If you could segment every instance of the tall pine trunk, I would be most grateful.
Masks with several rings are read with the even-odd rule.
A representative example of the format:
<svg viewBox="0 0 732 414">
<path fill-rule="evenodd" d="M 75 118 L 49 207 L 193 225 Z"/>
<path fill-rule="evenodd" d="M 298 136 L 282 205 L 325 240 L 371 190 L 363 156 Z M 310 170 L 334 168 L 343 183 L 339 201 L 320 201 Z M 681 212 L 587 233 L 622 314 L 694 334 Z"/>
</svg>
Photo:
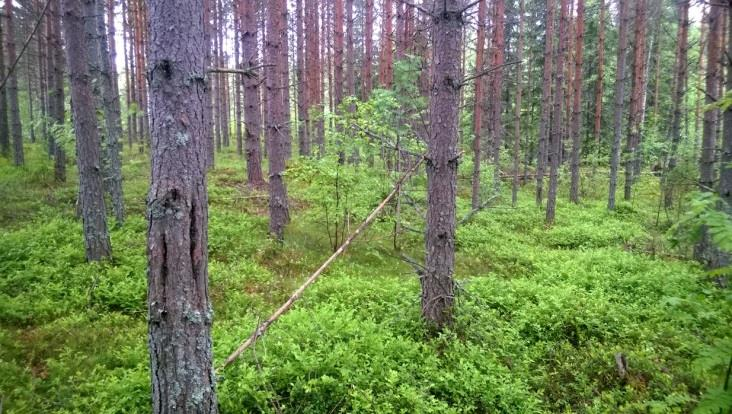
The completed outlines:
<svg viewBox="0 0 732 414">
<path fill-rule="evenodd" d="M 66 60 L 69 74 L 77 154 L 76 158 L 79 172 L 79 194 L 87 260 L 96 261 L 111 257 L 111 247 L 105 212 L 106 212 L 103 191 L 102 161 L 100 151 L 101 147 L 97 127 L 96 109 L 91 88 L 92 79 L 89 73 L 87 49 L 83 47 L 66 47 Z M 66 45 L 85 45 L 84 16 L 81 0 L 63 0 L 63 24 Z"/>
<path fill-rule="evenodd" d="M 245 127 L 244 133 L 245 149 L 245 155 L 247 166 L 247 183 L 254 188 L 262 188 L 265 184 L 262 169 L 262 157 L 260 139 L 262 128 L 262 119 L 260 107 L 260 79 L 246 75 L 243 79 L 244 89 L 244 105 Z M 259 64 L 257 12 L 257 0 L 245 0 L 241 3 L 242 19 L 242 60 L 245 68 L 256 68 Z M 258 73 L 265 73 L 261 68 Z"/>
<path fill-rule="evenodd" d="M 520 0 L 519 9 L 518 43 L 516 48 L 516 60 L 518 61 L 516 71 L 516 84 L 514 114 L 514 131 L 513 154 L 512 200 L 512 206 L 516 207 L 518 198 L 520 166 L 521 136 L 522 95 L 523 91 L 523 62 L 524 36 L 524 23 L 525 5 L 524 0 Z"/>
<path fill-rule="evenodd" d="M 149 74 L 151 107 L 151 184 L 147 200 L 149 222 L 147 243 L 148 265 L 148 342 L 150 357 L 153 413 L 217 413 L 211 334 L 213 312 L 208 296 L 207 222 L 208 218 L 206 142 L 206 66 L 202 0 L 182 0 L 175 1 L 149 0 L 151 41 L 148 50 L 152 70 Z"/>
<path fill-rule="evenodd" d="M 552 86 L 554 31 L 555 0 L 547 0 L 546 5 L 546 23 L 544 53 L 544 61 L 542 81 L 542 90 L 541 111 L 539 129 L 537 161 L 536 177 L 536 201 L 537 205 L 541 205 L 543 200 L 543 189 L 545 170 L 547 159 L 549 131 L 550 131 Z"/>
<path fill-rule="evenodd" d="M 289 219 L 287 192 L 283 175 L 285 167 L 286 151 L 286 140 L 290 138 L 286 126 L 286 108 L 282 97 L 287 91 L 288 78 L 286 75 L 288 70 L 287 63 L 287 49 L 284 39 L 287 35 L 287 12 L 285 0 L 273 0 L 268 3 L 267 12 L 268 17 L 267 24 L 266 62 L 268 74 L 265 83 L 268 96 L 268 106 L 265 119 L 269 162 L 269 185 L 270 195 L 269 208 L 270 216 L 269 231 L 278 240 L 282 240 L 284 236 L 284 228 Z"/>
<path fill-rule="evenodd" d="M 629 201 L 632 197 L 632 187 L 634 180 L 634 161 L 637 154 L 640 141 L 641 125 L 642 99 L 644 86 L 645 58 L 645 37 L 646 15 L 646 4 L 645 0 L 636 0 L 633 50 L 634 52 L 632 86 L 630 101 L 629 120 L 628 119 L 629 133 L 627 139 L 625 153 L 625 170 L 624 199 Z"/>
<path fill-rule="evenodd" d="M 436 1 L 433 17 L 433 44 L 432 93 L 430 97 L 430 132 L 427 144 L 427 212 L 425 242 L 426 253 L 424 274 L 421 279 L 422 295 L 421 300 L 423 317 L 432 328 L 439 330 L 451 324 L 454 297 L 455 219 L 458 161 L 460 156 L 458 145 L 460 82 L 461 77 L 460 58 L 464 22 L 462 13 L 463 1 L 457 0 Z"/>
<path fill-rule="evenodd" d="M 559 170 L 561 158 L 562 140 L 564 123 L 563 119 L 562 102 L 565 97 L 563 92 L 565 76 L 564 62 L 567 55 L 569 16 L 568 0 L 560 0 L 560 20 L 558 29 L 559 35 L 559 44 L 555 59 L 554 83 L 555 82 L 553 101 L 553 112 L 551 122 L 550 140 L 547 153 L 550 164 L 550 177 L 547 197 L 546 218 L 546 224 L 550 226 L 554 224 L 559 175 Z"/>
<path fill-rule="evenodd" d="M 583 64 L 584 29 L 585 9 L 584 0 L 577 0 L 577 11 L 575 49 L 575 61 L 573 109 L 572 108 L 571 129 L 572 149 L 571 162 L 570 202 L 579 203 L 580 193 L 580 160 L 582 140 L 581 136 L 582 114 L 582 107 L 581 102 L 582 98 Z"/>
<path fill-rule="evenodd" d="M 624 97 L 626 78 L 626 67 L 628 40 L 629 0 L 619 0 L 620 13 L 619 16 L 620 21 L 618 39 L 618 45 L 615 86 L 613 127 L 614 131 L 612 147 L 611 151 L 608 202 L 608 210 L 615 210 L 616 200 L 617 178 L 619 166 L 620 150 L 622 133 L 624 106 L 625 101 Z"/>
<path fill-rule="evenodd" d="M 20 166 L 24 164 L 24 159 L 23 136 L 18 96 L 17 67 L 12 71 L 7 74 L 8 79 L 6 84 L 10 121 L 10 131 L 12 140 L 13 152 L 13 161 L 16 166 Z M 5 50 L 9 68 L 11 68 L 16 59 L 15 42 L 14 18 L 13 4 L 12 0 L 5 0 L 5 19 L 6 25 L 5 36 L 6 46 Z"/>
<path fill-rule="evenodd" d="M 473 169 L 471 182 L 472 188 L 471 204 L 473 209 L 477 209 L 480 204 L 480 182 L 481 160 L 481 150 L 482 118 L 484 110 L 483 105 L 485 98 L 483 91 L 485 80 L 483 76 L 477 76 L 474 81 L 473 128 Z M 487 0 L 481 0 L 478 7 L 475 69 L 476 73 L 483 70 L 484 62 L 485 38 L 487 7 Z"/>
</svg>

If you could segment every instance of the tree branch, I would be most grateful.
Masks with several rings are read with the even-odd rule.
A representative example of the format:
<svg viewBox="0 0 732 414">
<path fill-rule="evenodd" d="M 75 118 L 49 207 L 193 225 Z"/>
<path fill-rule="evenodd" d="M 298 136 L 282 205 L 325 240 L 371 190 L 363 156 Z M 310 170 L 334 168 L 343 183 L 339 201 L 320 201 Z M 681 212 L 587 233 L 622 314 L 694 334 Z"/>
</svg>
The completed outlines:
<svg viewBox="0 0 732 414">
<path fill-rule="evenodd" d="M 517 59 L 516 61 L 507 62 L 501 65 L 488 68 L 476 73 L 475 74 L 463 79 L 460 83 L 460 86 L 463 86 L 472 80 L 484 76 L 502 68 L 523 62 Z"/>
<path fill-rule="evenodd" d="M 7 74 L 0 85 L 0 89 L 4 88 L 9 78 L 11 77 L 14 70 L 27 48 L 30 42 L 40 26 L 40 24 L 50 4 L 50 0 L 46 0 L 46 2 L 39 16 L 34 25 L 34 28 L 25 41 L 20 51 L 15 60 L 9 68 Z M 6 36 L 12 36 L 11 32 Z"/>
</svg>

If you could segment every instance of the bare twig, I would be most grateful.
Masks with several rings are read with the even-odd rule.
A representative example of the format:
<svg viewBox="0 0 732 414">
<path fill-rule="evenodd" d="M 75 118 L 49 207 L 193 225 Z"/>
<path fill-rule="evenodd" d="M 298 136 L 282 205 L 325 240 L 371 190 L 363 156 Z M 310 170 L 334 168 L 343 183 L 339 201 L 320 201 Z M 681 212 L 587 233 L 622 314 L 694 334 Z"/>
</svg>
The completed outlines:
<svg viewBox="0 0 732 414">
<path fill-rule="evenodd" d="M 291 308 L 295 302 L 301 297 L 306 288 L 315 282 L 332 262 L 346 250 L 349 246 L 373 221 L 400 189 L 401 185 L 415 172 L 425 159 L 423 154 L 413 165 L 394 185 L 392 190 L 359 226 L 327 260 L 297 289 L 295 290 L 285 303 L 280 306 L 269 318 L 260 324 L 248 338 L 230 355 L 226 359 L 220 369 L 225 368 L 232 363 L 261 336 L 267 331 L 269 327 Z"/>
<path fill-rule="evenodd" d="M 474 216 L 476 214 L 484 209 L 489 206 L 490 203 L 499 197 L 498 195 L 494 195 L 486 200 L 477 207 L 468 212 L 457 224 L 459 226 L 464 224 L 470 221 Z"/>
<path fill-rule="evenodd" d="M 516 61 L 507 62 L 501 65 L 491 67 L 480 71 L 470 76 L 465 78 L 460 82 L 460 87 L 475 79 L 481 77 L 508 66 L 514 65 L 523 62 L 519 60 L 514 60 Z"/>
<path fill-rule="evenodd" d="M 225 73 L 240 74 L 250 78 L 255 78 L 259 77 L 257 70 L 266 67 L 271 67 L 275 65 L 257 65 L 259 66 L 250 67 L 242 69 L 230 68 L 209 68 L 206 72 L 213 73 Z"/>
<path fill-rule="evenodd" d="M 4 88 L 8 80 L 12 75 L 14 70 L 27 48 L 30 42 L 40 26 L 40 24 L 50 4 L 50 0 L 46 0 L 46 2 L 43 8 L 34 25 L 32 32 L 29 34 L 16 58 L 12 64 L 9 68 L 7 73 L 3 80 L 0 84 L 0 89 Z M 7 35 L 12 36 L 12 33 Z"/>
</svg>

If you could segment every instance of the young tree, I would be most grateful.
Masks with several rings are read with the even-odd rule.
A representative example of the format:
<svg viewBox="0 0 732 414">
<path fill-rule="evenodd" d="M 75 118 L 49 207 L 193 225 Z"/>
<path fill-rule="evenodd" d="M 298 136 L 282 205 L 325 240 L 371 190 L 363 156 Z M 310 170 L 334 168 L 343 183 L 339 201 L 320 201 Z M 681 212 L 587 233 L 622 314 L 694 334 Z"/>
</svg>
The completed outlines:
<svg viewBox="0 0 732 414">
<path fill-rule="evenodd" d="M 485 98 L 483 91 L 485 80 L 483 76 L 477 76 L 474 81 L 475 85 L 474 90 L 473 119 L 473 145 L 472 143 L 473 155 L 472 192 L 472 208 L 477 209 L 480 205 L 480 186 L 481 154 L 481 144 L 483 105 Z M 484 64 L 485 34 L 485 29 L 487 12 L 487 0 L 481 0 L 478 5 L 475 70 L 477 72 L 482 71 Z"/>
<path fill-rule="evenodd" d="M 153 413 L 217 413 L 211 337 L 212 310 L 208 295 L 207 222 L 208 218 L 205 144 L 207 127 L 204 112 L 206 90 L 205 43 L 203 21 L 203 3 L 199 0 L 166 1 L 149 0 L 150 34 L 155 41 L 149 43 L 148 53 L 152 68 L 150 72 L 152 177 L 148 200 L 148 317 Z"/>
<path fill-rule="evenodd" d="M 581 104 L 582 94 L 583 64 L 584 29 L 585 9 L 584 0 L 577 0 L 576 23 L 574 88 L 574 97 L 571 122 L 571 130 L 570 134 L 572 141 L 571 168 L 570 197 L 570 202 L 579 203 L 580 166 L 581 144 L 582 146 L 581 131 L 582 108 Z"/>
<path fill-rule="evenodd" d="M 555 0 L 547 0 L 546 5 L 545 37 L 543 70 L 542 83 L 542 90 L 541 111 L 539 129 L 536 177 L 536 201 L 537 205 L 541 205 L 543 200 L 543 188 L 545 169 L 545 165 L 547 161 L 548 141 L 550 128 L 552 87 L 552 68 L 554 37 L 554 24 Z"/>
<path fill-rule="evenodd" d="M 289 137 L 289 130 L 286 126 L 287 119 L 285 113 L 288 109 L 282 96 L 288 92 L 288 80 L 287 49 L 284 40 L 287 35 L 287 10 L 285 0 L 273 0 L 268 3 L 267 42 L 266 64 L 268 68 L 268 73 L 266 79 L 266 92 L 269 96 L 266 114 L 266 128 L 269 163 L 269 178 L 270 199 L 269 204 L 270 220 L 269 229 L 271 234 L 278 240 L 282 240 L 285 226 L 289 220 L 287 192 L 283 175 L 285 167 L 286 149 L 286 141 Z"/>
<path fill-rule="evenodd" d="M 569 16 L 569 9 L 568 0 L 560 0 L 559 44 L 555 59 L 555 69 L 554 76 L 555 86 L 553 100 L 553 113 L 551 121 L 551 125 L 550 140 L 547 153 L 550 163 L 550 176 L 549 187 L 547 196 L 546 219 L 546 224 L 550 226 L 554 224 L 557 192 L 562 144 L 563 123 L 562 101 L 564 97 L 563 91 L 565 75 L 564 62 L 567 55 Z"/>
<path fill-rule="evenodd" d="M 96 110 L 91 89 L 91 78 L 89 74 L 87 50 L 83 47 L 66 47 L 66 57 L 69 74 L 75 134 L 76 138 L 77 162 L 79 173 L 79 197 L 85 242 L 86 258 L 91 262 L 111 257 L 111 247 L 105 212 L 105 205 L 103 193 L 103 180 L 101 168 L 100 142 L 97 130 Z M 63 23 L 66 45 L 85 45 L 84 16 L 81 0 L 63 0 Z"/>
<path fill-rule="evenodd" d="M 17 68 L 7 73 L 8 80 L 6 85 L 10 119 L 10 130 L 12 139 L 13 153 L 13 161 L 16 166 L 20 166 L 24 164 L 24 153 L 22 135 L 23 137 L 18 97 Z M 12 0 L 5 0 L 5 20 L 6 24 L 5 37 L 6 45 L 5 50 L 10 70 L 16 59 L 15 42 L 14 15 L 13 4 Z"/>
<path fill-rule="evenodd" d="M 454 298 L 454 280 L 455 217 L 458 159 L 460 155 L 458 149 L 459 104 L 461 77 L 460 58 L 464 21 L 462 0 L 445 0 L 436 2 L 433 14 L 433 45 L 432 90 L 429 107 L 430 132 L 427 144 L 427 212 L 425 242 L 426 252 L 424 274 L 421 279 L 422 295 L 421 301 L 423 318 L 435 329 L 439 330 L 451 324 Z"/>
<path fill-rule="evenodd" d="M 265 186 L 261 164 L 262 159 L 260 139 L 262 127 L 262 118 L 260 96 L 260 87 L 261 79 L 249 76 L 243 76 L 244 85 L 245 147 L 245 155 L 247 166 L 247 179 L 248 185 L 254 188 L 261 188 Z M 240 9 L 242 13 L 242 29 L 241 38 L 243 55 L 242 59 L 245 69 L 251 69 L 259 66 L 258 36 L 257 13 L 257 0 L 243 0 L 240 4 Z"/>
<path fill-rule="evenodd" d="M 616 199 L 617 179 L 619 164 L 621 139 L 622 133 L 622 120 L 625 100 L 624 98 L 626 78 L 626 63 L 628 40 L 629 0 L 619 0 L 619 27 L 617 57 L 614 104 L 614 115 L 613 122 L 614 134 L 611 152 L 608 203 L 608 210 L 615 210 Z"/>
</svg>

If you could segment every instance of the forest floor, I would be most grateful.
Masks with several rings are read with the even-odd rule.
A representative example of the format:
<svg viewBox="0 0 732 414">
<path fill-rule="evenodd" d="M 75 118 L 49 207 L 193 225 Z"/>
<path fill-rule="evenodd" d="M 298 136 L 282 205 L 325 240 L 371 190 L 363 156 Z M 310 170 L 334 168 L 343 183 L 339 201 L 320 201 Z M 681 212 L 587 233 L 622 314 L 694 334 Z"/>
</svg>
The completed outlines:
<svg viewBox="0 0 732 414">
<path fill-rule="evenodd" d="M 427 340 L 420 318 L 419 278 L 394 249 L 394 208 L 375 223 L 259 342 L 219 377 L 218 394 L 222 412 L 330 413 L 334 412 L 505 413 L 560 412 L 610 413 L 627 412 L 691 412 L 706 389 L 719 386 L 721 373 L 704 359 L 729 341 L 732 312 L 728 291 L 720 290 L 699 266 L 683 258 L 689 249 L 672 248 L 664 231 L 657 228 L 658 180 L 648 175 L 638 183 L 634 203 L 620 203 L 615 213 L 605 211 L 605 172 L 585 183 L 582 205 L 569 205 L 565 188 L 561 189 L 555 227 L 543 227 L 544 212 L 534 205 L 532 184 L 522 189 L 517 207 L 511 207 L 509 187 L 502 199 L 458 228 L 456 273 L 459 283 L 455 325 L 450 332 Z M 0 158 L 0 412 L 12 413 L 147 413 L 150 399 L 146 328 L 146 240 L 145 197 L 149 182 L 147 157 L 126 150 L 123 170 L 128 221 L 112 231 L 113 262 L 86 264 L 79 220 L 75 218 L 76 176 L 61 186 L 54 183 L 51 163 L 39 147 L 28 147 L 28 166 L 19 170 Z M 333 251 L 334 227 L 352 229 L 387 194 L 395 177 L 364 167 L 337 167 L 333 161 L 295 161 L 287 171 L 292 218 L 282 246 L 267 238 L 267 194 L 246 189 L 243 162 L 232 152 L 220 155 L 210 176 L 209 265 L 211 295 L 215 312 L 213 339 L 217 365 Z M 400 249 L 421 262 L 424 177 L 410 183 L 401 213 L 405 230 L 397 239 Z M 461 165 L 459 218 L 469 210 L 469 164 Z"/>
</svg>

